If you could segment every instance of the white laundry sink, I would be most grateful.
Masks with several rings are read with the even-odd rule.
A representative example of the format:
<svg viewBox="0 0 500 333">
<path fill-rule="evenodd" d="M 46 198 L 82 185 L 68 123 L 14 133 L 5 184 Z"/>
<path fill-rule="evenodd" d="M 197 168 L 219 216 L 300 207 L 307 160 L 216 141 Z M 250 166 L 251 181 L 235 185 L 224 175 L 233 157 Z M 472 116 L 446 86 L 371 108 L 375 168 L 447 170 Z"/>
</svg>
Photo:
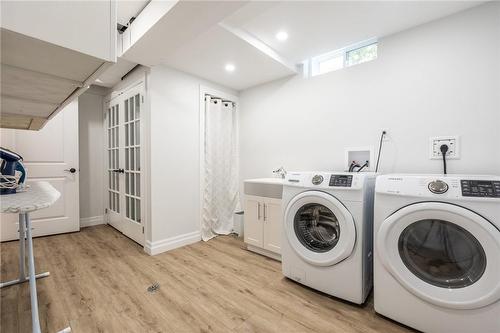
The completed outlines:
<svg viewBox="0 0 500 333">
<path fill-rule="evenodd" d="M 280 178 L 260 178 L 256 179 L 249 179 L 244 181 L 244 194 L 249 195 L 280 199 L 282 198 L 282 194 L 284 179 Z"/>
</svg>

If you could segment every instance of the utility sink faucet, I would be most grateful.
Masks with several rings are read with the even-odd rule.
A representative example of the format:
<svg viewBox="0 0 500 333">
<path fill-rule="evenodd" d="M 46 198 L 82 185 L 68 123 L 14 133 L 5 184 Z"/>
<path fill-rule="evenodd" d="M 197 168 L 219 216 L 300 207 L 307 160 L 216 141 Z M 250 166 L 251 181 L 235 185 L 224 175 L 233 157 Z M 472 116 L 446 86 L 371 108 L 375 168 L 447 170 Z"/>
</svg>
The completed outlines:
<svg viewBox="0 0 500 333">
<path fill-rule="evenodd" d="M 273 171 L 274 174 L 280 175 L 282 179 L 284 179 L 287 173 L 285 169 L 282 166 L 278 169 Z"/>
</svg>

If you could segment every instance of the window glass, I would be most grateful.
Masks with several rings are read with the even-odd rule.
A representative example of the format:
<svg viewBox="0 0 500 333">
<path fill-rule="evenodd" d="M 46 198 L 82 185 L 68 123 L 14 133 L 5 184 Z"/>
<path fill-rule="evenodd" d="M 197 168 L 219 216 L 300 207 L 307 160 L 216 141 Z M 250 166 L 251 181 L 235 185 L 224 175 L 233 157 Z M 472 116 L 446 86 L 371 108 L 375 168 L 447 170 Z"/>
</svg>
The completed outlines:
<svg viewBox="0 0 500 333">
<path fill-rule="evenodd" d="M 347 52 L 346 57 L 346 66 L 350 66 L 358 64 L 372 60 L 377 58 L 377 44 L 375 43 L 370 45 L 369 45 L 352 50 Z"/>
</svg>

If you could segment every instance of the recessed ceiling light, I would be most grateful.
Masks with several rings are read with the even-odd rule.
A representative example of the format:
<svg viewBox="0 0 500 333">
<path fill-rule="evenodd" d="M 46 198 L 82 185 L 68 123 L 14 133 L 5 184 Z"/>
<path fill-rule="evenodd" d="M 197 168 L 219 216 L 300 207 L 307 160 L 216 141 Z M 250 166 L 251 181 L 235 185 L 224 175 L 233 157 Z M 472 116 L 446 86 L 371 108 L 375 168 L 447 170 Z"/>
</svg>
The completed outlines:
<svg viewBox="0 0 500 333">
<path fill-rule="evenodd" d="M 229 72 L 233 72 L 235 69 L 235 65 L 230 63 L 225 65 L 225 70 Z"/>
<path fill-rule="evenodd" d="M 276 38 L 280 41 L 284 41 L 288 39 L 288 33 L 285 31 L 280 31 L 276 34 Z"/>
</svg>

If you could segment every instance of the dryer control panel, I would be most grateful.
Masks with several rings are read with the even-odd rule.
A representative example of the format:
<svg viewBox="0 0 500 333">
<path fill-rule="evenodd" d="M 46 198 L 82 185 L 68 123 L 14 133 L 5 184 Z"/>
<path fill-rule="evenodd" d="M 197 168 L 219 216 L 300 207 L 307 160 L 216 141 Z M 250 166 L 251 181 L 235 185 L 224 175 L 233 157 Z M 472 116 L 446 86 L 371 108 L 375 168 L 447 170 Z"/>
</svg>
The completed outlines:
<svg viewBox="0 0 500 333">
<path fill-rule="evenodd" d="M 500 181 L 478 180 L 461 180 L 461 184 L 462 196 L 471 197 L 479 197 L 500 198 Z"/>
</svg>

